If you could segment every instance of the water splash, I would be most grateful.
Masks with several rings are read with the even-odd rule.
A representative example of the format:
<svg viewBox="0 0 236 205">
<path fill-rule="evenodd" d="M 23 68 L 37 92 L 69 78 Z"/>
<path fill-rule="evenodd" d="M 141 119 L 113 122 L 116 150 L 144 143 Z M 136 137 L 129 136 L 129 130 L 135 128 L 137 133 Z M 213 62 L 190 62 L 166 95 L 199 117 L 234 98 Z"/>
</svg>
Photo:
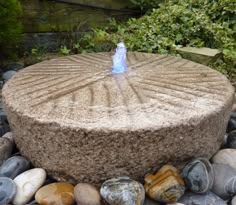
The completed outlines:
<svg viewBox="0 0 236 205">
<path fill-rule="evenodd" d="M 126 58 L 127 50 L 124 43 L 122 42 L 120 42 L 117 46 L 115 54 L 113 57 L 113 67 L 112 72 L 115 73 L 122 73 L 128 70 L 128 68 L 126 62 Z"/>
</svg>

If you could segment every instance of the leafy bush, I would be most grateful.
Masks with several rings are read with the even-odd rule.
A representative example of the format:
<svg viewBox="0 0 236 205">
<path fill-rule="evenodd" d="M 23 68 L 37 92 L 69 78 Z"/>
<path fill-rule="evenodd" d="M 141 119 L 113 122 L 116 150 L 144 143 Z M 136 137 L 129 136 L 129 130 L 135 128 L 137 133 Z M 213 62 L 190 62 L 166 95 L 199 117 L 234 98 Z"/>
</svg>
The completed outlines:
<svg viewBox="0 0 236 205">
<path fill-rule="evenodd" d="M 130 0 L 130 2 L 131 2 L 135 5 L 139 7 L 141 11 L 148 11 L 154 8 L 157 8 L 159 5 L 163 0 Z"/>
<path fill-rule="evenodd" d="M 20 17 L 22 13 L 22 9 L 20 4 L 18 0 L 1 0 L 0 3 L 0 59 L 7 56 L 9 47 L 15 46 L 18 41 L 19 40 L 22 29 L 21 23 L 19 21 L 19 17 Z"/>
<path fill-rule="evenodd" d="M 218 63 L 219 69 L 225 69 L 231 76 L 234 69 L 236 58 L 236 41 L 236 21 L 235 14 L 236 14 L 234 1 L 228 0 L 217 0 L 213 1 L 209 0 L 172 0 L 160 4 L 160 8 L 154 10 L 150 15 L 146 15 L 138 19 L 131 19 L 124 25 L 115 24 L 113 21 L 110 27 L 100 30 L 95 30 L 94 44 L 104 42 L 112 42 L 114 45 L 121 40 L 125 42 L 129 50 L 133 50 L 145 52 L 150 52 L 164 54 L 176 54 L 176 49 L 183 46 L 206 47 L 222 49 L 224 55 L 223 56 L 222 63 Z"/>
</svg>

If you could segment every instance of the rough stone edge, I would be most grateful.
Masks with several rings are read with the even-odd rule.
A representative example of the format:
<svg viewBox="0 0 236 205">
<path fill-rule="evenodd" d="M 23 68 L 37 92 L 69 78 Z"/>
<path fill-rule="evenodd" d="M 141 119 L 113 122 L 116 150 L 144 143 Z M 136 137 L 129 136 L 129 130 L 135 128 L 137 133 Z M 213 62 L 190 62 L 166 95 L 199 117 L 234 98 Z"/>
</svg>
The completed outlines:
<svg viewBox="0 0 236 205">
<path fill-rule="evenodd" d="M 161 130 L 143 130 L 143 132 L 131 132 L 127 134 L 132 138 L 138 139 L 142 136 L 146 138 L 151 138 L 154 134 L 159 139 L 164 139 L 164 133 L 171 133 L 172 139 L 171 145 L 171 150 L 167 151 L 165 145 L 163 150 L 160 149 L 164 146 L 160 146 L 158 140 L 152 143 L 157 144 L 158 150 L 152 149 L 147 151 L 151 144 L 142 144 L 141 142 L 142 148 L 135 150 L 135 152 L 139 151 L 148 154 L 139 158 L 140 161 L 145 160 L 144 156 L 148 158 L 153 156 L 157 156 L 157 158 L 151 167 L 150 166 L 138 174 L 131 169 L 130 177 L 138 180 L 142 179 L 145 173 L 151 171 L 156 170 L 162 165 L 168 162 L 175 165 L 179 168 L 182 168 L 186 162 L 195 157 L 205 157 L 209 158 L 218 150 L 222 143 L 227 124 L 229 118 L 233 100 L 233 97 L 228 100 L 224 107 L 216 112 L 204 117 L 201 121 L 196 120 L 180 127 L 172 127 Z M 60 180 L 67 180 L 73 183 L 82 182 L 89 182 L 98 185 L 108 178 L 122 175 L 126 175 L 125 172 L 120 174 L 114 173 L 106 174 L 103 177 L 100 172 L 96 175 L 97 168 L 92 174 L 87 173 L 77 174 L 71 172 L 71 170 L 76 169 L 66 161 L 71 159 L 73 155 L 67 151 L 64 159 L 59 157 L 59 161 L 64 161 L 66 164 L 58 164 L 56 161 L 50 160 L 51 155 L 57 155 L 57 151 L 53 151 L 53 149 L 48 149 L 48 144 L 44 138 L 46 137 L 51 140 L 54 145 L 68 146 L 68 144 L 78 143 L 78 139 L 90 134 L 97 135 L 96 130 L 93 134 L 90 130 L 79 129 L 69 130 L 64 127 L 53 126 L 53 124 L 41 123 L 24 116 L 24 117 L 18 115 L 14 110 L 7 108 L 6 111 L 10 120 L 10 125 L 16 136 L 16 143 L 22 154 L 24 156 L 30 160 L 36 167 L 42 167 L 46 169 L 48 174 Z M 120 139 L 125 136 L 123 132 L 118 132 L 106 131 L 100 134 L 99 138 L 104 137 L 104 142 L 103 146 L 106 146 L 107 139 L 116 137 Z M 193 134 L 192 138 L 188 140 L 183 141 L 184 146 L 182 148 L 173 146 L 178 142 L 177 137 L 181 132 L 184 136 L 184 131 L 187 138 L 191 134 Z M 105 163 L 109 161 L 109 157 L 101 159 Z M 158 156 L 159 152 L 164 152 L 164 156 L 158 157 Z M 55 140 L 56 134 L 60 135 L 60 139 Z M 189 150 L 186 145 L 191 145 L 193 150 Z M 187 155 L 183 159 L 179 159 L 183 154 Z M 197 129 L 201 133 L 194 133 Z M 72 136 L 69 141 L 68 136 Z"/>
</svg>

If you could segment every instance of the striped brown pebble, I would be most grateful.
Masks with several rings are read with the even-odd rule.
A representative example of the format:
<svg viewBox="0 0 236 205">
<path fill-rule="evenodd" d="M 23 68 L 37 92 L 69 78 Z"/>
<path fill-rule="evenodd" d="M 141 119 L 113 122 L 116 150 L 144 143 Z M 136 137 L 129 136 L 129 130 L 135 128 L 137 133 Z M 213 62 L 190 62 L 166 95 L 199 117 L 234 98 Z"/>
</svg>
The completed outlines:
<svg viewBox="0 0 236 205">
<path fill-rule="evenodd" d="M 5 85 L 3 89 L 3 99 L 10 125 L 15 135 L 15 141 L 21 153 L 35 166 L 44 168 L 50 176 L 62 181 L 90 183 L 99 186 L 104 181 L 111 178 L 122 176 L 127 176 L 135 180 L 139 180 L 148 171 L 166 162 L 182 167 L 190 158 L 202 156 L 209 158 L 217 151 L 221 144 L 231 109 L 234 95 L 234 91 L 229 81 L 220 73 L 206 66 L 179 58 L 159 55 L 135 52 L 130 52 L 127 56 L 128 71 L 122 74 L 112 74 L 112 53 L 95 53 L 74 55 L 41 62 L 26 68 L 16 74 Z"/>
<path fill-rule="evenodd" d="M 146 192 L 149 197 L 159 202 L 168 203 L 172 203 L 177 202 L 178 199 L 183 195 L 185 191 L 185 187 L 184 182 L 182 178 L 179 174 L 177 169 L 174 167 L 169 165 L 165 165 L 154 175 L 150 174 L 145 177 L 145 183 L 144 187 Z"/>
</svg>

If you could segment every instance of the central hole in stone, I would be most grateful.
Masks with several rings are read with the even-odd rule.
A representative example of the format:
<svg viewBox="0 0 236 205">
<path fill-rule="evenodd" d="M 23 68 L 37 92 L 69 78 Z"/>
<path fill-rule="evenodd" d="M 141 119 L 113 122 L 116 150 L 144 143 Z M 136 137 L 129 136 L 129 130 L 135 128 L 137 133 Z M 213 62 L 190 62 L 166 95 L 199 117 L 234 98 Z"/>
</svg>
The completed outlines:
<svg viewBox="0 0 236 205">
<path fill-rule="evenodd" d="M 122 42 L 120 43 L 118 43 L 117 46 L 115 54 L 113 57 L 113 67 L 112 72 L 115 73 L 123 73 L 128 70 L 128 68 L 126 62 L 126 58 L 127 50 L 124 43 Z"/>
</svg>

